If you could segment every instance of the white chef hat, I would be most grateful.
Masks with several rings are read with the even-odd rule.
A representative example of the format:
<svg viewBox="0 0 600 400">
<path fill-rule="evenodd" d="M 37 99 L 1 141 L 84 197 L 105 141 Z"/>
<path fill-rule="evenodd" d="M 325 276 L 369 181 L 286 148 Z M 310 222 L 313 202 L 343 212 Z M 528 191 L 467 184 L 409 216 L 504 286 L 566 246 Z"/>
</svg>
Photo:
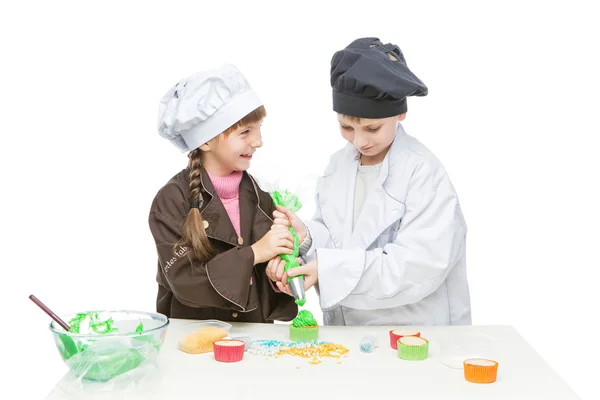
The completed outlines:
<svg viewBox="0 0 600 400">
<path fill-rule="evenodd" d="M 206 143 L 238 122 L 248 114 L 263 104 L 240 71 L 233 65 L 227 64 L 218 68 L 197 73 L 181 80 L 166 93 L 160 102 L 159 108 L 158 129 L 160 135 L 167 139 L 183 152 L 191 151 Z"/>
</svg>

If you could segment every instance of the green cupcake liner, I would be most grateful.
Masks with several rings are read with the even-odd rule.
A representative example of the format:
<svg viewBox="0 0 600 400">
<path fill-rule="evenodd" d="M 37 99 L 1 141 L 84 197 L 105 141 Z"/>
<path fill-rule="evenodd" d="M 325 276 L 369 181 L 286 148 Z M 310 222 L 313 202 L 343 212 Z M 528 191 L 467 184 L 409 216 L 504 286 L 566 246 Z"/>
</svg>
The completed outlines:
<svg viewBox="0 0 600 400">
<path fill-rule="evenodd" d="M 425 360 L 428 356 L 429 342 L 418 346 L 410 346 L 403 344 L 399 341 L 397 342 L 398 348 L 398 357 L 404 360 L 409 360 L 414 361 Z"/>
<path fill-rule="evenodd" d="M 290 335 L 290 341 L 303 342 L 314 341 L 318 339 L 319 326 L 307 327 L 295 327 L 291 324 L 289 329 Z"/>
</svg>

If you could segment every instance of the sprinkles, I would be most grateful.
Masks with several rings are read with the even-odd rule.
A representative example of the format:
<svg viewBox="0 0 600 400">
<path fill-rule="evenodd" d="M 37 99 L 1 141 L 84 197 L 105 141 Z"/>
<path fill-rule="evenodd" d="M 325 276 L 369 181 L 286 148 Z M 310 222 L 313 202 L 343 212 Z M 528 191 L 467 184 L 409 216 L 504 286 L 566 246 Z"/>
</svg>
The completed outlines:
<svg viewBox="0 0 600 400">
<path fill-rule="evenodd" d="M 246 351 L 251 354 L 272 357 L 279 357 L 285 355 L 297 356 L 310 360 L 309 364 L 317 365 L 321 363 L 321 358 L 340 358 L 346 355 L 349 351 L 345 346 L 322 341 L 302 342 L 287 342 L 272 340 L 259 340 L 253 342 Z"/>
<path fill-rule="evenodd" d="M 279 352 L 280 348 L 288 346 L 291 342 L 287 342 L 272 340 L 258 340 L 256 341 L 252 341 L 251 345 L 247 347 L 247 352 L 254 355 L 269 356 L 273 356 Z"/>
</svg>

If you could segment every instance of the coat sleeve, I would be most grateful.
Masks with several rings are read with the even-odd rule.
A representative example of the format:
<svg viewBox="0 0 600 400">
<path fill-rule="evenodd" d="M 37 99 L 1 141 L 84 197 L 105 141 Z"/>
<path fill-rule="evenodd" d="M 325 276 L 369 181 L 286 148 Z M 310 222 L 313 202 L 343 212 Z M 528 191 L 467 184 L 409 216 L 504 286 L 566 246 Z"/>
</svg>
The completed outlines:
<svg viewBox="0 0 600 400">
<path fill-rule="evenodd" d="M 249 302 L 250 288 L 249 284 L 254 266 L 254 254 L 251 247 L 234 248 L 219 254 L 207 262 L 203 263 L 193 256 L 191 249 L 186 247 L 173 247 L 181 238 L 181 221 L 177 221 L 168 215 L 152 213 L 149 220 L 152 234 L 156 245 L 160 267 L 169 287 L 179 302 L 190 307 L 215 307 L 242 311 L 246 311 Z"/>
<path fill-rule="evenodd" d="M 282 321 L 290 321 L 298 315 L 298 307 L 295 302 L 294 298 L 280 291 L 276 291 L 271 287 L 270 282 L 265 284 L 265 288 L 260 292 L 266 295 L 262 302 L 262 310 L 264 310 L 264 319 L 267 321 L 273 321 L 277 320 Z M 264 282 L 270 281 L 264 272 L 265 264 L 261 264 L 262 272 L 261 281 Z"/>
<path fill-rule="evenodd" d="M 187 210 L 186 196 L 177 185 L 170 184 L 162 188 L 153 201 L 149 217 L 149 226 L 156 245 L 159 266 L 168 286 L 178 301 L 187 306 L 200 308 L 205 307 L 214 307 L 239 311 L 247 311 L 250 295 L 250 282 L 254 267 L 254 254 L 251 247 L 234 248 L 219 254 L 207 262 L 201 262 L 194 256 L 191 248 L 174 245 L 181 240 L 183 220 Z"/>
<path fill-rule="evenodd" d="M 282 321 L 290 321 L 298 315 L 298 307 L 295 302 L 294 298 L 282 292 L 271 283 L 270 279 L 266 276 L 265 269 L 267 264 L 264 263 L 257 265 L 257 271 L 259 275 L 260 282 L 263 286 L 260 291 L 261 295 L 261 306 L 264 314 L 263 316 L 266 321 L 273 321 L 277 320 Z"/>
<path fill-rule="evenodd" d="M 339 304 L 354 308 L 367 310 L 397 307 L 418 302 L 433 292 L 442 284 L 453 267 L 464 255 L 466 232 L 466 227 L 457 197 L 448 177 L 441 166 L 431 168 L 426 163 L 417 169 L 410 180 L 405 201 L 405 211 L 395 238 L 382 247 L 371 250 L 358 249 L 334 249 L 318 246 L 317 252 L 321 308 L 329 309 Z"/>
</svg>

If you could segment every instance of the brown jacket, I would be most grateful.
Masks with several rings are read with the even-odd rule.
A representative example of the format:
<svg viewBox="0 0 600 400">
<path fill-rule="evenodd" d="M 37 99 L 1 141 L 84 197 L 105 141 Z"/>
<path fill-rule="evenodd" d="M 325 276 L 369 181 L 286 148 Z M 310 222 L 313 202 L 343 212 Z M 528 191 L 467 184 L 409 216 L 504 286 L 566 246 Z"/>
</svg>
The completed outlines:
<svg viewBox="0 0 600 400">
<path fill-rule="evenodd" d="M 203 205 L 200 211 L 204 220 L 208 224 L 206 231 L 210 241 L 218 255 L 206 263 L 202 263 L 194 257 L 191 248 L 173 246 L 180 240 L 183 223 L 189 211 L 188 191 L 189 185 L 189 169 L 184 169 L 170 180 L 157 194 L 152 204 L 149 217 L 149 225 L 157 247 L 158 259 L 158 280 L 157 311 L 171 318 L 202 319 L 216 319 L 224 321 L 251 322 L 272 322 L 276 320 L 289 321 L 297 315 L 298 309 L 292 297 L 274 290 L 265 274 L 266 263 L 254 265 L 254 253 L 250 246 L 264 236 L 271 229 L 274 206 L 269 194 L 261 190 L 249 174 L 244 173 L 240 186 L 240 226 L 242 237 L 238 237 L 225 209 L 205 171 L 202 175 L 202 187 Z"/>
</svg>

